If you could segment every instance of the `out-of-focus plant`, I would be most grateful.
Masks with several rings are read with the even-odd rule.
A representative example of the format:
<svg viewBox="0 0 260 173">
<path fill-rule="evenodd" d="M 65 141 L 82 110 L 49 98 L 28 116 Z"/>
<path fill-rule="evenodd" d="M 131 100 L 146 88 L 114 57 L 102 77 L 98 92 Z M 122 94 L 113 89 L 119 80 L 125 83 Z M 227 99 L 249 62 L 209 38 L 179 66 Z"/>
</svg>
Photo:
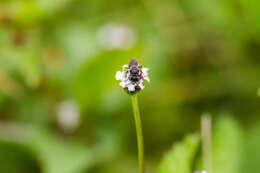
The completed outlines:
<svg viewBox="0 0 260 173">
<path fill-rule="evenodd" d="M 212 173 L 212 128 L 211 130 L 212 123 L 211 118 L 211 114 L 207 113 L 206 113 L 202 115 L 201 120 L 201 142 L 202 150 L 203 170 L 205 170 L 209 173 Z"/>
<path fill-rule="evenodd" d="M 210 171 L 217 173 L 236 173 L 241 172 L 243 167 L 242 160 L 243 162 L 244 146 L 244 135 L 241 129 L 239 124 L 232 118 L 228 115 L 224 116 L 224 117 L 217 119 L 216 124 L 214 124 L 212 141 L 212 155 L 208 155 L 213 158 L 209 158 L 206 154 L 206 159 L 212 159 L 212 167 Z M 159 173 L 169 173 L 173 172 L 180 173 L 191 173 L 195 170 L 199 170 L 208 169 L 207 165 L 202 168 L 201 164 L 201 160 L 204 160 L 205 154 L 203 154 L 198 158 L 200 139 L 199 135 L 193 135 L 185 138 L 183 142 L 173 145 L 172 149 L 168 152 L 163 160 L 159 166 Z M 201 165 L 199 166 L 195 164 Z"/>
<path fill-rule="evenodd" d="M 10 150 L 16 146 L 23 152 L 31 154 L 37 162 L 38 165 L 43 173 L 73 173 L 83 171 L 88 169 L 92 164 L 96 162 L 94 157 L 92 157 L 92 153 L 86 147 L 76 143 L 66 143 L 63 139 L 59 138 L 48 131 L 38 127 L 30 126 L 22 126 L 15 124 L 1 123 L 0 142 L 0 146 L 4 143 L 11 143 L 11 146 L 7 146 L 0 148 L 3 149 Z M 3 163 L 7 162 L 6 163 L 8 169 L 8 165 L 11 165 L 12 159 L 8 157 Z M 0 167 L 1 172 L 5 170 L 5 167 Z M 19 156 L 19 153 L 13 155 L 15 157 Z M 5 130 L 8 129 L 8 132 Z"/>
<path fill-rule="evenodd" d="M 172 149 L 166 154 L 159 166 L 158 173 L 173 173 L 171 172 L 178 173 L 190 173 L 192 172 L 195 156 L 198 151 L 200 142 L 200 138 L 198 134 L 192 134 L 194 135 L 189 135 L 183 139 L 183 141 L 177 144 L 173 145 Z"/>
<path fill-rule="evenodd" d="M 244 148 L 244 135 L 239 123 L 231 116 L 228 114 L 224 114 L 223 116 L 216 121 L 215 127 L 213 130 L 213 156 L 212 154 L 213 160 L 213 173 L 236 173 L 241 172 L 243 158 Z"/>
</svg>

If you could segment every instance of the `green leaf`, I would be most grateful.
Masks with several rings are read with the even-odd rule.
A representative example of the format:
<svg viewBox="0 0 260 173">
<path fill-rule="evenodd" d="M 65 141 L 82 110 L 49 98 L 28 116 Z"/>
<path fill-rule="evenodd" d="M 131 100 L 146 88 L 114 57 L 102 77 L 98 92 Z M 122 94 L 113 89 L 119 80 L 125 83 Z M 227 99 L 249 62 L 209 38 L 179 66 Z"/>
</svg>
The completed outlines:
<svg viewBox="0 0 260 173">
<path fill-rule="evenodd" d="M 259 172 L 256 170 L 260 170 L 260 166 L 259 162 L 260 158 L 260 152 L 259 148 L 260 144 L 260 123 L 258 120 L 256 123 L 252 125 L 248 131 L 247 130 L 246 137 L 245 150 L 244 154 L 242 158 L 244 158 L 243 163 L 242 173 L 255 172 Z"/>
<path fill-rule="evenodd" d="M 49 132 L 44 130 L 38 129 L 33 128 L 32 130 L 37 130 L 32 132 L 31 141 L 29 141 L 29 144 L 32 148 L 37 154 L 39 159 L 42 164 L 42 168 L 44 173 L 73 173 L 80 172 L 88 168 L 92 160 L 90 154 L 89 150 L 85 147 L 81 145 L 73 143 L 67 143 L 56 136 L 53 135 Z"/>
<path fill-rule="evenodd" d="M 0 164 L 1 162 L 0 171 L 2 173 L 7 173 L 5 172 L 12 173 L 25 173 L 23 172 L 30 173 L 37 173 L 41 172 L 40 170 L 40 166 L 34 153 L 25 145 L 20 144 L 0 139 Z"/>
<path fill-rule="evenodd" d="M 73 142 L 66 141 L 48 130 L 34 126 L 20 125 L 18 124 L 9 123 L 3 124 L 0 133 L 0 153 L 4 153 L 6 149 L 4 151 L 1 147 L 4 143 L 9 143 L 8 145 L 11 151 L 15 151 L 15 148 L 11 146 L 15 146 L 21 148 L 18 153 L 14 153 L 14 156 L 23 158 L 24 157 L 28 158 L 28 165 L 31 166 L 33 161 L 37 160 L 38 165 L 40 165 L 41 172 L 46 173 L 76 173 L 86 171 L 95 161 L 91 152 L 87 146 Z M 24 163 L 23 159 L 22 159 L 12 163 L 7 162 L 6 168 L 12 167 L 16 167 Z M 10 152 L 8 152 L 8 159 L 11 160 Z M 15 169 L 10 171 L 15 173 L 18 171 Z M 0 161 L 3 160 L 0 156 Z M 23 148 L 27 149 L 25 152 Z M 0 167 L 3 169 L 6 167 Z M 34 157 L 36 158 L 29 158 Z"/>
<path fill-rule="evenodd" d="M 216 173 L 238 173 L 240 170 L 241 161 L 243 150 L 243 134 L 241 129 L 237 121 L 229 116 L 224 116 L 224 117 L 218 120 L 213 133 L 213 172 Z"/>
<path fill-rule="evenodd" d="M 159 168 L 158 173 L 191 173 L 192 171 L 192 167 L 195 155 L 198 150 L 200 139 L 199 135 L 197 134 L 193 134 L 195 135 L 189 135 L 185 137 L 183 141 L 173 146 L 171 150 L 165 155 L 165 157 L 159 166 Z"/>
</svg>

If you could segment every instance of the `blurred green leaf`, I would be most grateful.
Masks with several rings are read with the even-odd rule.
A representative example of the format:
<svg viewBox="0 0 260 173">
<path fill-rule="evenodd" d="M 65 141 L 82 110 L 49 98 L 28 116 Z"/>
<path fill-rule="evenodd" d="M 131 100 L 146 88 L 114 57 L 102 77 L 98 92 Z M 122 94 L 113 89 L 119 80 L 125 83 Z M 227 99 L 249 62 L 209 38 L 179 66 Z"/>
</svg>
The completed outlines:
<svg viewBox="0 0 260 173">
<path fill-rule="evenodd" d="M 74 143 L 69 143 L 48 131 L 34 126 L 23 126 L 12 124 L 2 124 L 2 128 L 1 130 L 0 137 L 4 142 L 8 142 L 12 145 L 20 148 L 24 146 L 29 150 L 27 151 L 21 150 L 25 153 L 29 151 L 34 153 L 34 157 L 36 157 L 39 163 L 41 170 L 45 173 L 74 173 L 81 172 L 89 168 L 89 167 L 94 161 L 90 152 L 87 147 L 80 144 Z M 19 157 L 29 157 L 21 153 L 17 155 L 22 155 Z M 16 162 L 21 163 L 18 159 Z M 14 165 L 18 163 L 13 163 Z M 1 147 L 0 151 L 1 153 Z M 0 145 L 1 146 L 1 141 Z"/>
<path fill-rule="evenodd" d="M 245 151 L 243 157 L 242 155 L 243 161 L 243 167 L 241 172 L 244 173 L 252 172 L 256 172 L 256 170 L 260 170 L 260 166 L 259 162 L 260 158 L 260 152 L 259 148 L 260 144 L 260 122 L 258 121 L 248 130 L 246 134 Z"/>
<path fill-rule="evenodd" d="M 33 130 L 31 140 L 29 144 L 37 154 L 40 161 L 41 161 L 43 170 L 46 173 L 73 173 L 82 171 L 88 167 L 91 160 L 90 153 L 87 148 L 81 145 L 75 144 L 67 143 L 54 136 L 50 132 L 35 129 L 31 129 Z"/>
<path fill-rule="evenodd" d="M 200 140 L 199 135 L 195 134 L 194 135 L 190 135 L 186 137 L 183 141 L 173 146 L 171 150 L 167 153 L 162 162 L 160 163 L 158 173 L 191 173 L 192 171 L 192 167 L 195 155 L 198 150 L 199 142 Z"/>
<path fill-rule="evenodd" d="M 243 139 L 244 137 L 242 131 L 238 122 L 233 118 L 227 115 L 225 115 L 217 121 L 216 125 L 213 132 L 213 172 L 216 173 L 238 173 L 240 170 L 241 166 L 241 162 L 243 151 Z"/>
<path fill-rule="evenodd" d="M 35 153 L 32 152 L 28 146 L 15 143 L 6 141 L 1 139 L 0 142 L 0 164 L 1 162 L 0 171 L 2 173 L 25 173 L 23 172 L 30 173 L 36 173 L 40 172 L 40 169 L 38 161 L 36 157 L 35 158 Z"/>
</svg>

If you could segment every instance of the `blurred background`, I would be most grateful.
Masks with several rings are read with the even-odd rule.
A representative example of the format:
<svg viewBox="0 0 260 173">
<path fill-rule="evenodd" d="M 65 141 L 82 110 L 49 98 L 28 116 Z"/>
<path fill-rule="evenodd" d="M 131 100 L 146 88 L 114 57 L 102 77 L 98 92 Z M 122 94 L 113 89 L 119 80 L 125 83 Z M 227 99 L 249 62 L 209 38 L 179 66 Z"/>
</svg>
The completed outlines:
<svg viewBox="0 0 260 173">
<path fill-rule="evenodd" d="M 146 166 L 149 173 L 187 173 L 200 168 L 201 153 L 199 143 L 195 148 L 180 142 L 187 135 L 200 132 L 200 118 L 203 113 L 212 114 L 213 152 L 213 167 L 215 173 L 246 173 L 259 171 L 260 147 L 260 81 L 260 3 L 256 0 L 225 0 L 217 1 L 193 0 L 116 0 L 112 1 L 94 0 L 0 0 L 0 173 L 132 173 L 138 171 L 136 139 L 134 122 L 132 114 L 130 97 L 120 87 L 115 79 L 115 73 L 134 56 L 141 64 L 149 68 L 151 82 L 146 84 L 146 89 L 139 94 L 144 133 Z M 170 158 L 165 164 L 165 156 L 172 147 L 173 162 L 186 163 L 189 169 L 181 167 L 179 171 L 164 171 L 164 167 L 173 164 Z M 176 142 L 179 149 L 176 156 L 174 150 Z M 195 153 L 191 159 L 188 154 L 191 150 Z"/>
</svg>

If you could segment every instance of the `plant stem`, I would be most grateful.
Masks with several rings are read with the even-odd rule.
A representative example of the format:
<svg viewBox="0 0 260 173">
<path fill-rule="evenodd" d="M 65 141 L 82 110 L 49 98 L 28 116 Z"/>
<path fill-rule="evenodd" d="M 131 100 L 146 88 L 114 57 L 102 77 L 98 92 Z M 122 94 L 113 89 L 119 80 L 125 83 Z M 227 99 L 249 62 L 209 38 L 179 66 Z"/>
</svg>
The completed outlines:
<svg viewBox="0 0 260 173">
<path fill-rule="evenodd" d="M 137 139 L 138 149 L 139 168 L 139 173 L 144 173 L 144 148 L 143 141 L 142 126 L 140 114 L 138 103 L 138 101 L 137 94 L 135 94 L 131 96 L 133 109 L 134 116 L 136 128 Z"/>
<path fill-rule="evenodd" d="M 203 114 L 201 118 L 201 128 L 202 146 L 203 164 L 203 169 L 207 171 L 209 173 L 213 173 L 212 170 L 212 161 L 211 138 L 211 115 L 207 113 L 208 114 Z"/>
</svg>

